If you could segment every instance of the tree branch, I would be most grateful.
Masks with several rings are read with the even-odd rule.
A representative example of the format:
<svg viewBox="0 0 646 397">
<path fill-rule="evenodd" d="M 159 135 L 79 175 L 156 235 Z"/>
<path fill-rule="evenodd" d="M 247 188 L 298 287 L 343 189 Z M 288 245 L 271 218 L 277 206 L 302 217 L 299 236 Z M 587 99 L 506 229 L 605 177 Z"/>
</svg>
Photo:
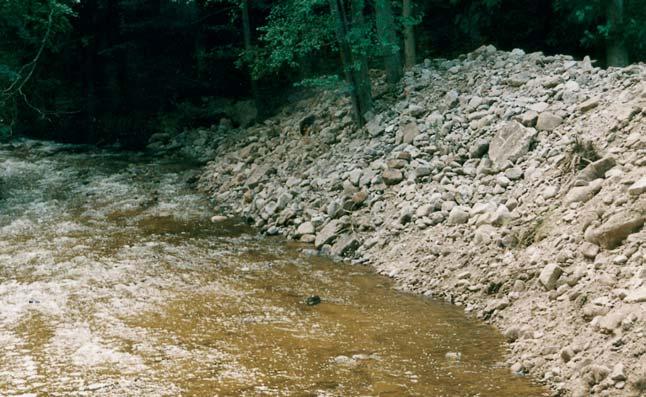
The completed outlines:
<svg viewBox="0 0 646 397">
<path fill-rule="evenodd" d="M 49 11 L 47 28 L 38 50 L 33 60 L 26 64 L 20 69 L 18 78 L 6 89 L 2 92 L 5 96 L 10 97 L 19 94 L 25 96 L 22 90 L 26 83 L 30 80 L 33 75 L 39 60 L 47 44 L 47 42 L 51 33 L 55 8 L 53 8 Z M 31 65 L 29 72 L 23 79 L 20 75 L 27 66 Z"/>
</svg>

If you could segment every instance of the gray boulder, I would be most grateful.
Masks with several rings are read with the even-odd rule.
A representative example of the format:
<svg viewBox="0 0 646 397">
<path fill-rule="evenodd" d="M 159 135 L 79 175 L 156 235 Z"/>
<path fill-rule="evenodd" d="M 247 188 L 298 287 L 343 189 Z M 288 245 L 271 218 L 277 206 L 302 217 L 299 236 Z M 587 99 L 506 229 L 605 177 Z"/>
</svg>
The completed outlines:
<svg viewBox="0 0 646 397">
<path fill-rule="evenodd" d="M 322 247 L 323 245 L 331 243 L 338 238 L 339 234 L 345 229 L 346 225 L 345 223 L 339 220 L 331 220 L 317 235 L 316 233 L 315 246 L 317 249 Z"/>
<path fill-rule="evenodd" d="M 493 161 L 495 165 L 499 166 L 508 161 L 515 162 L 529 152 L 530 147 L 536 135 L 536 130 L 532 128 L 528 128 L 516 121 L 511 121 L 504 124 L 495 135 L 490 144 L 488 150 L 489 158 Z"/>
<path fill-rule="evenodd" d="M 557 282 L 561 275 L 562 275 L 563 271 L 559 266 L 553 263 L 550 263 L 544 267 L 539 276 L 539 281 L 543 286 L 547 290 L 552 290 L 556 288 Z"/>
</svg>

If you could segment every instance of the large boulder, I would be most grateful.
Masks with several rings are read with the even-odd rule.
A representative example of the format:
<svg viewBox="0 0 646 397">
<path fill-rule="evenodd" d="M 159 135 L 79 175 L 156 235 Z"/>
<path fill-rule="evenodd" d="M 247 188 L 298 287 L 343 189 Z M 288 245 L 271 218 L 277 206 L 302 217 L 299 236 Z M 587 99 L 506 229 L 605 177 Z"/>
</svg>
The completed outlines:
<svg viewBox="0 0 646 397">
<path fill-rule="evenodd" d="M 331 243 L 338 238 L 339 234 L 346 228 L 346 224 L 340 220 L 332 220 L 316 235 L 315 246 L 317 249 L 322 247 L 323 245 Z"/>
<path fill-rule="evenodd" d="M 620 245 L 629 235 L 638 231 L 643 227 L 645 219 L 644 215 L 635 211 L 626 210 L 618 213 L 610 217 L 607 221 L 597 228 L 590 228 L 586 231 L 585 236 L 586 241 L 596 244 L 607 249 L 613 249 Z"/>
<path fill-rule="evenodd" d="M 606 157 L 591 163 L 586 166 L 577 176 L 574 184 L 577 186 L 582 186 L 592 181 L 600 178 L 604 178 L 606 172 L 612 168 L 616 165 L 616 161 L 611 157 Z"/>
<path fill-rule="evenodd" d="M 489 157 L 498 167 L 508 161 L 515 162 L 529 152 L 530 147 L 536 135 L 536 129 L 524 127 L 521 123 L 514 121 L 510 121 L 503 125 L 496 134 L 490 143 L 488 151 Z"/>
<path fill-rule="evenodd" d="M 332 246 L 331 253 L 334 256 L 347 257 L 353 255 L 358 248 L 362 244 L 358 238 L 355 234 L 347 234 L 338 238 L 334 245 Z"/>
</svg>

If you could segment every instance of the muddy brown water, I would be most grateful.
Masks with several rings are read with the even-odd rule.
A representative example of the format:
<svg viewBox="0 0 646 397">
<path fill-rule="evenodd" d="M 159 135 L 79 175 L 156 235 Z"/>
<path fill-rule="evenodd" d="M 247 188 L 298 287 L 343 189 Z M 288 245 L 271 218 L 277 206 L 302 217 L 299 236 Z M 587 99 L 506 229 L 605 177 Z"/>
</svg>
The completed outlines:
<svg viewBox="0 0 646 397">
<path fill-rule="evenodd" d="M 505 349 L 502 338 L 493 328 L 466 317 L 458 307 L 395 291 L 390 281 L 374 274 L 367 268 L 340 264 L 306 253 L 305 247 L 276 238 L 266 238 L 236 221 L 211 225 L 208 202 L 188 184 L 197 171 L 194 165 L 137 154 L 121 154 L 42 142 L 27 141 L 0 147 L 0 396 L 465 396 L 530 397 L 545 395 L 545 390 L 523 377 L 513 376 L 504 365 Z M 314 307 L 304 304 L 310 295 L 319 295 L 323 301 Z"/>
</svg>

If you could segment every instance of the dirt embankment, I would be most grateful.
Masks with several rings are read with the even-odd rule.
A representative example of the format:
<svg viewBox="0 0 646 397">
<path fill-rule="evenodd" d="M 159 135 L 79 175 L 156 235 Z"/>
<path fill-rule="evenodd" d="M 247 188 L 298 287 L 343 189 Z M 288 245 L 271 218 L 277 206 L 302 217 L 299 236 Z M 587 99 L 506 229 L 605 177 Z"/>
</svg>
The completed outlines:
<svg viewBox="0 0 646 397">
<path fill-rule="evenodd" d="M 267 234 L 280 234 L 309 243 L 324 253 L 373 266 L 377 271 L 397 279 L 401 288 L 452 301 L 474 315 L 497 325 L 510 340 L 510 370 L 546 381 L 559 396 L 638 396 L 646 393 L 646 186 L 646 64 L 605 71 L 571 57 L 498 51 L 490 46 L 453 60 L 429 60 L 407 72 L 399 97 L 379 100 L 375 114 L 365 129 L 353 128 L 347 100 L 330 92 L 287 108 L 277 116 L 212 146 L 215 158 L 204 171 L 200 184 L 225 212 L 249 218 Z"/>
</svg>

